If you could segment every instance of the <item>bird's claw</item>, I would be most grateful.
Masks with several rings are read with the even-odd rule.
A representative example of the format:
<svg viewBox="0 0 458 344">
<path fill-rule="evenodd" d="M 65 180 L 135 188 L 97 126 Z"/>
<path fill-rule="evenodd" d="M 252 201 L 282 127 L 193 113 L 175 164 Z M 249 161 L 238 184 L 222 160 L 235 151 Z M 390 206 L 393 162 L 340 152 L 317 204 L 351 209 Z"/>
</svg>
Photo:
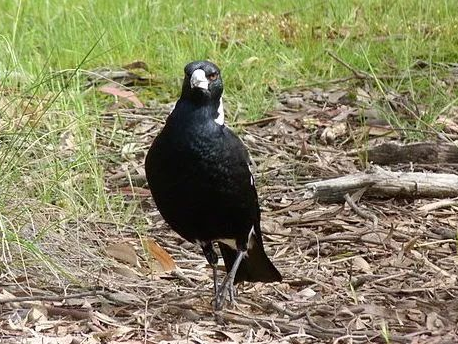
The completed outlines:
<svg viewBox="0 0 458 344">
<path fill-rule="evenodd" d="M 229 303 L 232 307 L 235 303 L 236 305 L 235 296 L 236 293 L 234 285 L 230 280 L 228 283 L 223 283 L 220 287 L 215 295 L 215 310 L 217 311 L 222 310 L 227 300 L 227 296 L 229 296 Z"/>
</svg>

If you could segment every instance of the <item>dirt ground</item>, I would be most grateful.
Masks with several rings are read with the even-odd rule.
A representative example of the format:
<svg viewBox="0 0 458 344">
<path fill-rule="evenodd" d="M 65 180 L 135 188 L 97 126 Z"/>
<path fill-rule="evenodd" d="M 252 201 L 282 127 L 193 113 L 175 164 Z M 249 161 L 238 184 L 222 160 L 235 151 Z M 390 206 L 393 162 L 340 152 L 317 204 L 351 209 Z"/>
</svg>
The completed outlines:
<svg viewBox="0 0 458 344">
<path fill-rule="evenodd" d="M 75 219 L 64 223 L 65 234 L 50 231 L 40 247 L 48 255 L 62 257 L 59 262 L 74 276 L 52 275 L 46 267 L 30 264 L 26 273 L 19 267 L 13 268 L 0 283 L 0 343 L 49 343 L 413 343 L 458 343 L 458 302 L 456 229 L 458 225 L 458 204 L 452 202 L 447 206 L 428 210 L 423 206 L 436 203 L 439 199 L 416 199 L 412 196 L 395 199 L 368 197 L 357 191 L 352 197 L 358 208 L 372 216 L 364 217 L 346 202 L 326 203 L 304 199 L 304 185 L 309 182 L 355 173 L 368 167 L 359 153 L 366 148 L 387 141 L 404 141 L 403 132 L 392 130 L 366 98 L 363 88 L 357 89 L 355 98 L 344 88 L 323 90 L 317 88 L 279 94 L 277 107 L 258 122 L 239 122 L 237 127 L 256 164 L 255 174 L 262 210 L 262 222 L 266 251 L 285 279 L 279 284 L 239 284 L 237 304 L 216 315 L 212 309 L 212 286 L 211 271 L 199 249 L 184 241 L 168 228 L 155 208 L 144 182 L 142 165 L 147 148 L 162 125 L 164 116 L 171 107 L 154 104 L 142 109 L 121 109 L 104 114 L 108 132 L 100 135 L 100 153 L 121 152 L 124 162 L 121 169 L 117 164 L 108 162 L 106 185 L 113 193 L 122 194 L 127 206 L 133 209 L 124 223 L 100 221 L 95 218 Z M 398 171 L 432 171 L 458 174 L 456 164 L 419 165 L 406 163 L 383 167 Z M 116 122 L 125 142 L 106 143 L 105 139 Z M 141 243 L 140 237 L 151 238 L 171 255 L 173 262 L 158 249 Z M 149 233 L 140 233 L 133 223 L 139 219 L 148 223 Z M 163 271 L 166 264 L 177 267 L 172 271 Z M 35 258 L 24 256 L 30 263 Z"/>
</svg>

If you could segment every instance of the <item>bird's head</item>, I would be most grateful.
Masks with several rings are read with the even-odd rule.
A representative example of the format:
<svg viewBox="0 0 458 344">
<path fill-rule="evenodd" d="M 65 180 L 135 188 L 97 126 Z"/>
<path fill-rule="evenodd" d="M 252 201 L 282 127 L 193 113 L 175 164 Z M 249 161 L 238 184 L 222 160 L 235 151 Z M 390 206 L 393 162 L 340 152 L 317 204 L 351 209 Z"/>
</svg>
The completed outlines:
<svg viewBox="0 0 458 344">
<path fill-rule="evenodd" d="M 223 84 L 219 68 L 214 64 L 208 61 L 195 61 L 186 65 L 184 70 L 185 74 L 182 90 L 182 96 L 198 102 L 212 102 L 219 103 L 221 97 L 223 92 Z"/>
</svg>

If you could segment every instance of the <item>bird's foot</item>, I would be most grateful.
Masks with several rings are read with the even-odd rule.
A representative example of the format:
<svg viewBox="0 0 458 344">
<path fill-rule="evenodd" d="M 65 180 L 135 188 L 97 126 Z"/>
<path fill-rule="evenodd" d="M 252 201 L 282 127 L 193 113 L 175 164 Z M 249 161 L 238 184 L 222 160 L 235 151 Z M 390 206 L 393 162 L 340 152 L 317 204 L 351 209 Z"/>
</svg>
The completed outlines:
<svg viewBox="0 0 458 344">
<path fill-rule="evenodd" d="M 229 298 L 232 305 L 235 299 L 234 282 L 236 273 L 241 261 L 246 253 L 246 251 L 238 251 L 237 256 L 230 271 L 228 272 L 219 288 L 215 298 L 215 310 L 217 311 L 222 310 L 226 300 L 226 296 L 227 296 L 229 292 Z"/>
<path fill-rule="evenodd" d="M 229 299 L 229 306 L 233 306 L 237 304 L 236 299 L 236 290 L 232 280 L 227 283 L 223 283 L 220 287 L 218 291 L 215 296 L 215 310 L 217 311 L 222 310 L 227 300 L 227 296 Z"/>
</svg>

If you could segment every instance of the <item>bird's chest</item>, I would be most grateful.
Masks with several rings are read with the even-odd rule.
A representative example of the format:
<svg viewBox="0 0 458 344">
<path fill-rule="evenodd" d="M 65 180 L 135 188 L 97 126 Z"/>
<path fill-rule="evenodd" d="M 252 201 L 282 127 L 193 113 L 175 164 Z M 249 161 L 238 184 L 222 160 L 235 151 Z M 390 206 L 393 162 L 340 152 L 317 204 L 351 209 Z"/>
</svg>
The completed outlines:
<svg viewBox="0 0 458 344">
<path fill-rule="evenodd" d="M 201 126 L 185 131 L 177 142 L 176 147 L 177 155 L 185 162 L 191 166 L 188 167 L 195 167 L 201 169 L 201 173 L 211 173 L 215 170 L 219 171 L 219 173 L 224 173 L 229 167 L 231 160 L 227 153 L 229 148 L 225 140 L 224 133 L 214 128 L 209 128 L 206 126 Z"/>
</svg>

